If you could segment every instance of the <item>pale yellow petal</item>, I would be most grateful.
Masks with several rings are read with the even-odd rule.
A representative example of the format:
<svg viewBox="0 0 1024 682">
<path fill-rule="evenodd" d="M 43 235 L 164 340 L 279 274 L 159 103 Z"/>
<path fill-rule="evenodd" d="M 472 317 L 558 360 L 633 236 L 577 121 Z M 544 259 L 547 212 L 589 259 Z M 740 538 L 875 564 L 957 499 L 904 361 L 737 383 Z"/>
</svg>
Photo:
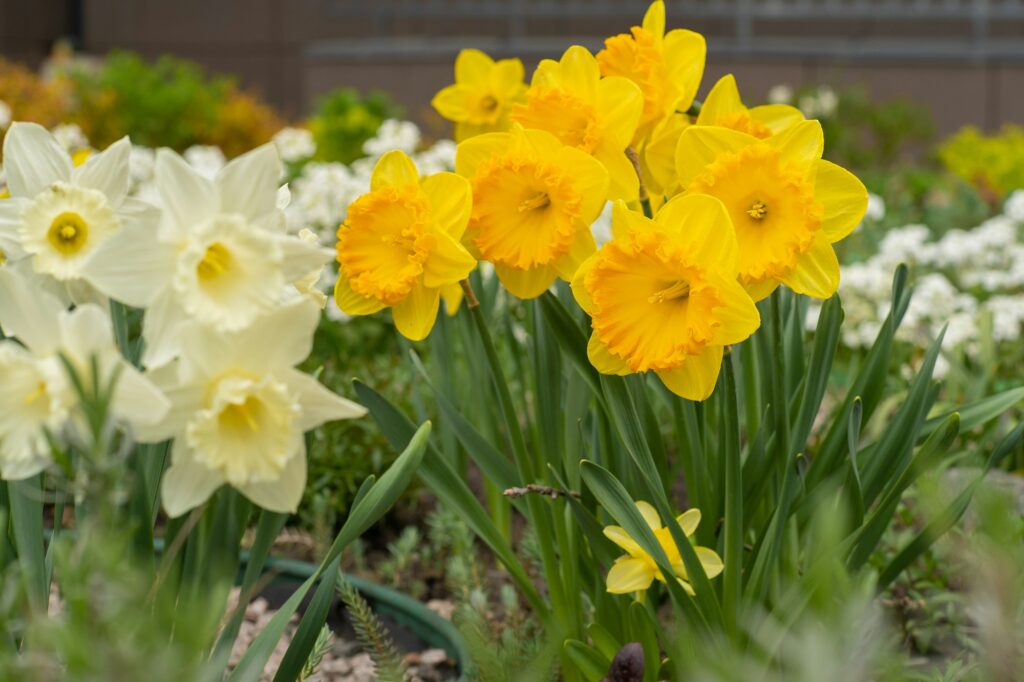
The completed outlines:
<svg viewBox="0 0 1024 682">
<path fill-rule="evenodd" d="M 412 288 L 404 300 L 392 309 L 395 326 L 402 335 L 413 341 L 420 341 L 428 336 L 435 322 L 439 306 L 440 294 L 438 288 L 429 288 L 417 285 Z"/>
<path fill-rule="evenodd" d="M 820 123 L 816 120 L 806 120 L 789 127 L 767 139 L 767 143 L 780 151 L 783 161 L 796 164 L 810 169 L 812 165 L 821 158 L 824 146 L 823 132 Z"/>
<path fill-rule="evenodd" d="M 697 261 L 706 264 L 708 268 L 734 278 L 738 270 L 738 244 L 731 220 L 723 203 L 714 196 L 699 194 L 682 194 L 668 201 L 656 214 L 654 221 L 665 230 L 679 235 L 682 241 L 689 245 L 688 250 L 694 253 Z"/>
<path fill-rule="evenodd" d="M 699 546 L 694 548 L 700 562 L 708 579 L 712 579 L 722 573 L 724 565 L 719 555 L 714 551 L 708 548 Z"/>
<path fill-rule="evenodd" d="M 597 102 L 598 85 L 600 78 L 600 71 L 595 57 L 585 48 L 577 44 L 567 49 L 560 60 L 562 87 L 571 92 L 585 103 L 593 105 Z"/>
<path fill-rule="evenodd" d="M 660 516 L 654 507 L 648 502 L 642 500 L 635 503 L 637 508 L 650 528 L 654 530 L 658 529 L 662 527 Z"/>
<path fill-rule="evenodd" d="M 701 511 L 695 507 L 679 515 L 676 520 L 687 537 L 691 536 L 696 530 L 701 520 Z"/>
<path fill-rule="evenodd" d="M 801 111 L 789 105 L 781 104 L 769 104 L 754 107 L 749 110 L 750 117 L 761 123 L 771 130 L 774 135 L 790 127 L 799 123 L 805 119 Z"/>
<path fill-rule="evenodd" d="M 557 158 L 559 165 L 569 177 L 573 178 L 576 189 L 581 195 L 581 202 L 580 219 L 588 225 L 594 222 L 601 212 L 606 202 L 610 181 L 609 174 L 602 163 L 591 156 L 577 149 L 564 146 L 559 150 Z M 541 131 L 528 131 L 532 133 Z"/>
<path fill-rule="evenodd" d="M 554 266 L 560 278 L 570 282 L 574 277 L 580 265 L 597 251 L 596 243 L 589 227 L 581 226 L 569 251 L 555 262 Z"/>
<path fill-rule="evenodd" d="M 669 390 L 683 398 L 694 401 L 701 401 L 710 396 L 714 389 L 720 370 L 723 353 L 723 346 L 708 346 L 698 355 L 690 356 L 678 367 L 671 370 L 665 370 L 657 371 L 658 376 Z"/>
<path fill-rule="evenodd" d="M 657 38 L 662 38 L 665 33 L 666 20 L 665 7 L 663 0 L 655 0 L 648 8 L 643 18 L 642 27 L 653 34 Z"/>
<path fill-rule="evenodd" d="M 467 106 L 470 95 L 466 86 L 454 84 L 445 87 L 436 93 L 431 102 L 435 110 L 443 117 L 449 120 L 458 122 L 467 120 L 472 114 Z"/>
<path fill-rule="evenodd" d="M 748 146 L 757 142 L 757 138 L 731 129 L 708 126 L 689 126 L 680 134 L 675 155 L 676 172 L 680 186 L 685 190 L 692 180 L 721 154 L 739 151 Z"/>
<path fill-rule="evenodd" d="M 623 150 L 608 146 L 603 146 L 594 152 L 594 156 L 605 168 L 609 176 L 610 181 L 607 199 L 612 200 L 637 201 L 639 194 L 639 179 L 634 166 Z"/>
<path fill-rule="evenodd" d="M 626 594 L 645 590 L 649 588 L 655 576 L 655 571 L 643 560 L 632 558 L 624 558 L 616 562 L 611 568 L 606 579 L 608 593 L 616 594 Z"/>
<path fill-rule="evenodd" d="M 582 309 L 592 316 L 595 306 L 586 288 L 585 278 L 587 274 L 597 262 L 597 254 L 595 253 L 581 263 L 573 277 L 570 285 L 575 299 Z"/>
<path fill-rule="evenodd" d="M 679 96 L 673 104 L 674 109 L 686 111 L 692 104 L 703 77 L 707 51 L 705 37 L 697 32 L 681 29 L 674 29 L 665 36 L 663 47 L 665 60 L 669 79 L 679 91 Z M 670 113 L 671 109 L 665 113 Z"/>
<path fill-rule="evenodd" d="M 440 294 L 445 306 L 445 311 L 448 316 L 454 316 L 458 311 L 463 299 L 464 295 L 463 289 L 459 283 L 455 283 L 444 286 L 440 288 Z"/>
<path fill-rule="evenodd" d="M 399 150 L 392 150 L 384 154 L 375 165 L 371 178 L 371 191 L 376 191 L 389 186 L 401 186 L 419 183 L 419 175 L 414 162 L 403 152 Z"/>
<path fill-rule="evenodd" d="M 796 293 L 820 299 L 826 299 L 832 296 L 838 288 L 840 277 L 840 269 L 836 254 L 828 238 L 820 234 L 809 251 L 798 258 L 795 268 L 782 282 Z"/>
<path fill-rule="evenodd" d="M 751 336 L 760 327 L 760 315 L 752 298 L 739 282 L 734 279 L 722 277 L 714 279 L 714 285 L 719 293 L 721 305 L 715 308 L 714 315 L 719 324 L 710 343 L 718 345 L 729 345 L 739 343 Z"/>
<path fill-rule="evenodd" d="M 643 148 L 643 157 L 645 165 L 654 182 L 648 189 L 649 192 L 667 194 L 674 192 L 679 185 L 676 173 L 675 157 L 679 138 L 683 130 L 690 125 L 689 117 L 677 113 L 666 117 L 655 127 Z"/>
<path fill-rule="evenodd" d="M 608 526 L 603 529 L 603 534 L 610 540 L 633 557 L 643 557 L 645 553 L 636 541 L 629 536 L 624 529 L 619 526 Z"/>
<path fill-rule="evenodd" d="M 623 153 L 633 137 L 641 116 L 643 105 L 643 96 L 638 86 L 626 78 L 613 76 L 601 80 L 597 83 L 596 98 L 597 108 L 603 121 L 604 127 L 602 144 Z"/>
<path fill-rule="evenodd" d="M 815 183 L 815 199 L 822 204 L 824 213 L 821 225 L 822 232 L 829 241 L 834 243 L 848 236 L 862 220 L 867 209 L 868 193 L 862 182 L 850 172 L 835 164 L 824 160 L 818 160 L 817 165 L 817 173 Z"/>
<path fill-rule="evenodd" d="M 455 170 L 457 174 L 466 178 L 471 178 L 475 173 L 477 166 L 483 161 L 507 149 L 511 140 L 511 133 L 500 132 L 477 135 L 459 143 L 456 150 Z"/>
<path fill-rule="evenodd" d="M 494 95 L 503 100 L 515 100 L 525 92 L 526 88 L 524 81 L 524 67 L 520 59 L 503 59 L 496 63 L 489 76 L 489 85 Z"/>
<path fill-rule="evenodd" d="M 435 288 L 457 283 L 468 276 L 476 266 L 476 260 L 456 239 L 444 232 L 434 233 L 435 245 L 424 265 L 423 278 L 423 285 L 428 288 Z"/>
<path fill-rule="evenodd" d="M 744 285 L 744 288 L 755 303 L 767 298 L 782 282 L 772 279 L 749 283 Z"/>
<path fill-rule="evenodd" d="M 494 60 L 485 53 L 477 49 L 467 48 L 460 51 L 455 61 L 455 79 L 458 84 L 468 84 L 481 85 L 487 82 L 491 70 L 495 65 Z"/>
<path fill-rule="evenodd" d="M 451 172 L 440 172 L 425 178 L 420 184 L 430 203 L 432 216 L 444 232 L 456 239 L 460 239 L 465 231 L 472 210 L 472 191 L 470 183 L 463 177 Z"/>
<path fill-rule="evenodd" d="M 612 233 L 613 239 L 620 240 L 628 239 L 630 233 L 636 230 L 649 230 L 655 228 L 655 223 L 640 213 L 629 209 L 623 201 L 618 201 L 613 203 L 612 212 Z"/>
</svg>

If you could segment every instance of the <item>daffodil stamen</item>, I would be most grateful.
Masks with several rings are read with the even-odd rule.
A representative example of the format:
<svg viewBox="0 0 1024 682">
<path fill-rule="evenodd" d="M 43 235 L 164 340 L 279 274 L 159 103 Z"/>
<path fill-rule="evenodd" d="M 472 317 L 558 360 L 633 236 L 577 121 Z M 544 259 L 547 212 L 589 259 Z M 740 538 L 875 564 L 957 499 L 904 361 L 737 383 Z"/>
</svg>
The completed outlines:
<svg viewBox="0 0 1024 682">
<path fill-rule="evenodd" d="M 539 192 L 530 198 L 525 200 L 520 203 L 518 209 L 520 212 L 524 212 L 539 209 L 544 209 L 550 206 L 551 203 L 549 195 L 545 192 Z"/>
<path fill-rule="evenodd" d="M 48 240 L 55 250 L 64 255 L 73 255 L 82 249 L 88 238 L 89 231 L 86 222 L 79 214 L 72 212 L 63 212 L 56 216 L 51 223 L 48 233 Z"/>
<path fill-rule="evenodd" d="M 31 405 L 41 398 L 45 396 L 47 392 L 47 385 L 44 381 L 40 380 L 34 389 L 23 398 L 23 403 L 27 406 Z"/>
<path fill-rule="evenodd" d="M 224 274 L 229 268 L 232 260 L 230 252 L 223 244 L 216 242 L 207 247 L 203 257 L 197 265 L 196 270 L 197 274 L 202 281 L 209 281 L 215 279 Z"/>
<path fill-rule="evenodd" d="M 679 280 L 664 289 L 656 292 L 648 298 L 648 302 L 653 303 L 660 303 L 677 299 L 687 298 L 690 293 L 690 283 L 684 280 Z"/>
<path fill-rule="evenodd" d="M 751 208 L 746 211 L 751 218 L 758 221 L 762 220 L 766 217 L 768 212 L 766 204 L 759 200 L 757 200 L 752 204 Z"/>
</svg>

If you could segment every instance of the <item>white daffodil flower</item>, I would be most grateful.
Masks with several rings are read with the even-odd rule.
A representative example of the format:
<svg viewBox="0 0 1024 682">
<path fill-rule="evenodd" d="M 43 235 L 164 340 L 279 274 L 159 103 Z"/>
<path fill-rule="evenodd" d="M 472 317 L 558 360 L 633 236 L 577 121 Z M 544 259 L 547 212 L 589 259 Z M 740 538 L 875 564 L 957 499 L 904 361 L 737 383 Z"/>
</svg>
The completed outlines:
<svg viewBox="0 0 1024 682">
<path fill-rule="evenodd" d="M 320 311 L 309 299 L 297 298 L 256 320 L 251 326 L 239 332 L 225 333 L 192 322 L 183 329 L 181 358 L 157 372 L 173 407 L 161 424 L 138 435 L 141 440 L 156 442 L 174 438 L 170 465 L 162 484 L 162 503 L 168 515 L 176 517 L 202 504 L 223 484 L 231 485 L 260 507 L 277 512 L 295 512 L 306 482 L 306 455 L 303 433 L 327 421 L 363 417 L 366 409 L 331 392 L 314 379 L 294 368 L 308 356 Z"/>
<path fill-rule="evenodd" d="M 110 319 L 105 310 L 93 304 L 83 304 L 70 311 L 55 297 L 37 288 L 10 268 L 0 269 L 0 327 L 8 338 L 0 341 L 0 479 L 21 479 L 36 474 L 49 464 L 49 448 L 43 429 L 58 437 L 67 424 L 73 424 L 77 399 L 59 356 L 63 355 L 73 366 L 83 382 L 90 380 L 90 364 L 95 357 L 99 376 L 106 382 L 117 372 L 110 408 L 114 419 L 134 431 L 151 427 L 164 419 L 170 406 L 169 401 L 152 382 L 123 359 L 114 342 Z"/>
<path fill-rule="evenodd" d="M 113 248 L 89 262 L 89 275 L 109 296 L 133 306 L 147 308 L 143 333 L 147 343 L 144 363 L 151 368 L 168 363 L 181 351 L 180 329 L 185 322 L 194 321 L 222 332 L 240 331 L 296 294 L 291 284 L 332 259 L 332 251 L 287 234 L 287 220 L 278 205 L 280 162 L 274 145 L 266 144 L 228 163 L 213 179 L 205 177 L 167 148 L 158 150 L 155 163 L 155 181 L 164 215 L 156 239 L 135 240 L 119 239 Z"/>
<path fill-rule="evenodd" d="M 98 256 L 102 259 L 105 249 L 121 239 L 136 241 L 147 238 L 151 241 L 158 214 L 154 206 L 128 196 L 130 178 L 128 167 L 130 144 L 125 137 L 75 168 L 70 156 L 50 132 L 37 124 L 15 122 L 4 137 L 3 154 L 10 199 L 0 201 L 0 247 L 9 261 L 27 260 L 32 272 L 42 280 L 41 285 L 60 294 L 63 300 L 80 302 L 94 297 L 90 285 L 95 286 L 86 273 L 88 261 Z"/>
</svg>

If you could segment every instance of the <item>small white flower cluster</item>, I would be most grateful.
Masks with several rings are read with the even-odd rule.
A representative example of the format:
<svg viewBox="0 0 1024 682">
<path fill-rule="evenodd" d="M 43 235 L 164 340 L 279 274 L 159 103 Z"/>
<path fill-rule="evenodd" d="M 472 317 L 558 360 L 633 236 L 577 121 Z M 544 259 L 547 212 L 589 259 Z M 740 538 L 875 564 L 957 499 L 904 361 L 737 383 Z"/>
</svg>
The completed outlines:
<svg viewBox="0 0 1024 682">
<path fill-rule="evenodd" d="M 286 211 L 290 193 L 281 184 L 283 169 L 276 145 L 268 143 L 227 163 L 218 147 L 192 147 L 183 157 L 167 149 L 133 148 L 126 137 L 101 152 L 93 152 L 77 127 L 61 126 L 52 133 L 33 123 L 12 123 L 4 138 L 3 155 L 9 197 L 0 200 L 0 365 L 0 479 L 23 479 L 50 466 L 50 438 L 72 443 L 83 436 L 77 412 L 79 397 L 61 359 L 83 375 L 94 358 L 104 383 L 116 375 L 109 415 L 138 443 L 173 441 L 169 466 L 160 487 L 165 512 L 176 517 L 205 502 L 221 485 L 230 485 L 261 507 L 277 512 L 295 512 L 306 482 L 305 432 L 327 421 L 363 416 L 365 409 L 332 393 L 295 367 L 308 357 L 325 297 L 313 287 L 334 252 L 321 246 L 313 234 L 289 227 Z M 117 338 L 110 309 L 127 316 L 126 307 L 142 310 L 140 339 Z"/>
<path fill-rule="evenodd" d="M 915 292 L 898 332 L 898 338 L 920 347 L 929 345 L 943 327 L 947 327 L 943 345 L 945 351 L 961 350 L 971 357 L 978 352 L 985 316 L 991 320 L 991 339 L 996 342 L 1016 342 L 1024 332 L 1024 191 L 1017 191 L 1006 200 L 1003 213 L 970 230 L 951 230 L 936 240 L 926 225 L 909 225 L 888 231 L 879 244 L 878 253 L 863 262 L 844 266 L 839 291 L 846 315 L 842 336 L 845 346 L 865 349 L 873 342 L 890 307 L 892 275 L 899 264 L 906 263 L 911 269 Z M 808 318 L 809 329 L 817 323 L 817 307 Z M 948 366 L 941 357 L 936 372 L 941 376 Z"/>
<path fill-rule="evenodd" d="M 272 139 L 277 148 L 282 160 L 286 163 L 300 163 L 313 157 L 316 152 L 316 142 L 311 131 L 303 128 L 287 127 L 276 133 Z"/>
<path fill-rule="evenodd" d="M 828 118 L 835 114 L 839 101 L 837 93 L 830 87 L 822 84 L 813 91 L 801 96 L 795 104 L 807 118 Z M 795 93 L 793 88 L 786 84 L 779 84 L 772 87 L 767 94 L 767 102 L 775 104 L 794 104 Z"/>
</svg>

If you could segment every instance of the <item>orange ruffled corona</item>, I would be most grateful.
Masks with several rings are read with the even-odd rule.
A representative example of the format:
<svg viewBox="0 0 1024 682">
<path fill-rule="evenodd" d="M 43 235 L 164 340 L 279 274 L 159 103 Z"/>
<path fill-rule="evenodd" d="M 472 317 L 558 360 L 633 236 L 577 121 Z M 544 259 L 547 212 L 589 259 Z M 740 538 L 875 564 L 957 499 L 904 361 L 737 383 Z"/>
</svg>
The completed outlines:
<svg viewBox="0 0 1024 682">
<path fill-rule="evenodd" d="M 580 150 L 564 145 L 552 133 L 516 127 L 507 133 L 496 133 L 475 137 L 459 145 L 456 154 L 456 172 L 470 179 L 473 193 L 472 214 L 464 241 L 480 259 L 490 261 L 503 285 L 515 296 L 526 299 L 539 296 L 559 277 L 569 280 L 581 262 L 595 251 L 596 245 L 589 229 L 604 205 L 609 183 L 608 173 L 600 162 Z"/>
<path fill-rule="evenodd" d="M 604 165 L 610 176 L 609 199 L 635 200 L 638 196 L 639 186 L 637 175 L 625 152 L 635 133 L 643 105 L 643 97 L 638 87 L 628 79 L 619 77 L 602 78 L 596 59 L 583 47 L 573 46 L 566 51 L 560 61 L 543 60 L 534 74 L 525 104 L 513 106 L 512 119 L 527 128 L 544 130 L 556 136 L 562 143 L 590 154 Z"/>
<path fill-rule="evenodd" d="M 454 173 L 440 173 L 421 179 L 411 159 L 400 151 L 392 151 L 381 157 L 373 171 L 370 190 L 349 206 L 345 221 L 338 230 L 337 255 L 339 274 L 335 289 L 335 300 L 343 312 L 353 315 L 367 315 L 391 306 L 396 328 L 411 341 L 424 339 L 433 327 L 442 295 L 449 304 L 449 313 L 459 303 L 458 282 L 468 276 L 477 262 L 460 242 L 468 222 L 471 208 L 471 190 L 468 182 Z"/>
<path fill-rule="evenodd" d="M 719 373 L 724 346 L 741 342 L 757 329 L 761 320 L 752 300 L 736 280 L 738 260 L 736 239 L 725 207 L 716 198 L 699 196 L 680 196 L 668 202 L 652 220 L 630 211 L 620 202 L 613 208 L 613 238 L 579 268 L 571 284 L 576 300 L 592 318 L 593 331 L 588 348 L 589 360 L 601 373 L 623 375 L 654 370 L 671 391 L 689 400 L 703 400 L 711 394 Z"/>
<path fill-rule="evenodd" d="M 763 140 L 736 130 L 711 126 L 691 126 L 681 133 L 676 152 L 676 171 L 680 184 L 687 194 L 706 194 L 722 200 L 732 220 L 739 246 L 739 279 L 756 301 L 766 297 L 782 282 L 796 292 L 824 300 L 834 294 L 839 284 L 839 264 L 832 244 L 846 237 L 861 222 L 867 206 L 867 190 L 855 176 L 835 164 L 821 159 L 824 138 L 818 121 L 803 121 Z"/>
<path fill-rule="evenodd" d="M 605 48 L 596 55 L 603 76 L 620 76 L 630 79 L 639 86 L 644 98 L 643 111 L 636 138 L 645 137 L 657 122 L 677 109 L 684 111 L 690 107 L 696 94 L 702 78 L 706 59 L 706 43 L 704 37 L 696 32 L 680 29 L 665 32 L 665 7 L 663 0 L 657 0 L 650 5 L 641 26 L 633 26 L 629 34 L 619 34 L 605 40 Z"/>
</svg>

